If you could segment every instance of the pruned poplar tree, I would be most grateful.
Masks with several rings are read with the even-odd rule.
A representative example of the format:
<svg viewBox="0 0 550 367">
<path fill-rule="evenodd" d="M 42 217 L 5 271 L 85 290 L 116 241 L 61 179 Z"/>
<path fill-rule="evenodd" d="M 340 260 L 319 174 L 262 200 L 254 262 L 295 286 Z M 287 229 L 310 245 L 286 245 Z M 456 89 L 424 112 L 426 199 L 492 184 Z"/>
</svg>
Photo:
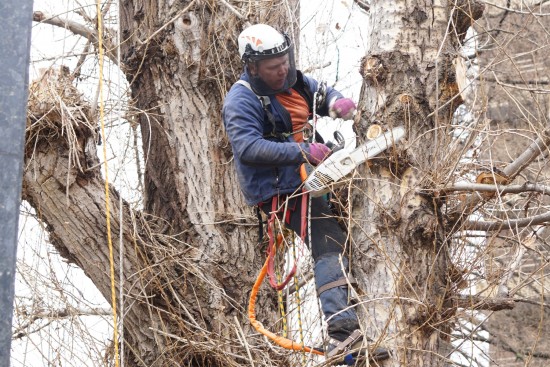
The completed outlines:
<svg viewBox="0 0 550 367">
<path fill-rule="evenodd" d="M 475 330 L 480 328 L 472 311 L 495 311 L 514 308 L 514 303 L 505 284 L 515 270 L 514 261 L 501 259 L 498 275 L 489 270 L 496 255 L 491 250 L 499 236 L 520 243 L 534 241 L 532 229 L 549 220 L 547 205 L 535 204 L 536 210 L 525 212 L 521 219 L 512 220 L 512 210 L 484 221 L 503 202 L 502 195 L 495 195 L 496 185 L 525 182 L 524 169 L 547 150 L 550 139 L 543 120 L 528 128 L 530 138 L 522 141 L 523 146 L 515 146 L 518 155 L 497 158 L 496 150 L 512 148 L 490 146 L 486 137 L 492 129 L 482 110 L 486 105 L 479 90 L 473 98 L 467 91 L 478 87 L 479 74 L 466 79 L 464 65 L 469 55 L 472 60 L 480 50 L 472 49 L 463 53 L 470 26 L 490 38 L 493 33 L 478 22 L 486 8 L 482 1 L 371 1 L 369 10 L 371 17 L 369 49 L 361 64 L 360 72 L 363 78 L 359 115 L 356 120 L 361 136 L 366 136 L 370 125 L 377 124 L 386 129 L 404 125 L 408 137 L 384 157 L 358 169 L 350 201 L 353 270 L 363 293 L 360 304 L 364 314 L 364 326 L 375 340 L 392 347 L 394 356 L 384 366 L 445 366 L 460 362 L 458 352 L 465 339 L 489 342 L 489 338 L 478 337 Z M 475 121 L 466 127 L 468 138 L 457 138 L 465 131 L 456 108 L 465 104 L 474 105 Z M 473 346 L 481 360 L 471 357 L 467 363 L 490 366 L 491 358 L 478 346 Z M 466 243 L 481 234 L 472 230 L 482 230 L 487 240 L 471 251 Z M 460 321 L 472 322 L 468 331 L 460 330 Z M 539 182 L 546 182 L 548 176 L 538 176 Z M 479 138 L 486 145 L 480 149 Z"/>
<path fill-rule="evenodd" d="M 122 1 L 120 2 L 120 48 L 114 30 L 104 29 L 102 42 L 96 20 L 85 26 L 36 12 L 34 20 L 61 26 L 87 38 L 97 53 L 101 43 L 105 56 L 119 64 L 129 84 L 130 106 L 128 121 L 140 129 L 143 142 L 143 204 L 139 210 L 127 204 L 102 173 L 103 161 L 99 139 L 101 106 L 85 100 L 72 84 L 76 75 L 71 70 L 51 71 L 31 85 L 23 197 L 34 209 L 48 231 L 50 241 L 64 259 L 80 267 L 109 301 L 122 289 L 125 296 L 123 356 L 127 366 L 289 366 L 290 353 L 273 348 L 249 326 L 246 307 L 250 290 L 266 254 L 258 243 L 256 215 L 244 205 L 231 161 L 232 153 L 222 125 L 220 113 L 224 95 L 241 71 L 235 39 L 246 23 L 264 22 L 292 31 L 297 40 L 298 2 L 179 1 L 175 2 Z M 377 125 L 385 130 L 404 125 L 407 137 L 388 152 L 357 168 L 346 189 L 339 188 L 335 195 L 346 216 L 342 222 L 348 228 L 351 271 L 358 283 L 356 302 L 366 335 L 392 352 L 384 366 L 451 366 L 458 320 L 474 317 L 464 310 L 493 311 L 513 307 L 513 299 L 497 283 L 488 283 L 484 292 L 464 294 L 478 268 L 467 268 L 484 263 L 486 252 L 477 252 L 475 262 L 461 262 L 467 230 L 493 231 L 497 237 L 503 229 L 515 231 L 511 238 L 526 239 L 518 228 L 549 223 L 548 212 L 526 211 L 525 220 L 502 217 L 487 221 L 471 218 L 501 199 L 504 184 L 521 193 L 529 188 L 513 186 L 522 171 L 550 145 L 548 130 L 539 132 L 524 152 L 499 167 L 467 170 L 463 160 L 484 128 L 476 124 L 467 140 L 456 140 L 456 111 L 466 98 L 458 82 L 457 64 L 469 30 L 482 15 L 485 7 L 479 1 L 429 1 L 373 0 L 356 2 L 371 15 L 369 45 L 357 76 L 363 82 L 355 123 L 359 142 L 363 143 Z M 262 322 L 276 332 L 281 330 L 275 295 L 263 290 L 257 309 Z M 124 282 L 111 283 L 110 257 L 116 269 L 123 268 Z M 480 182 L 461 187 L 457 182 L 474 171 Z M 124 244 L 121 264 L 119 242 Z"/>
</svg>

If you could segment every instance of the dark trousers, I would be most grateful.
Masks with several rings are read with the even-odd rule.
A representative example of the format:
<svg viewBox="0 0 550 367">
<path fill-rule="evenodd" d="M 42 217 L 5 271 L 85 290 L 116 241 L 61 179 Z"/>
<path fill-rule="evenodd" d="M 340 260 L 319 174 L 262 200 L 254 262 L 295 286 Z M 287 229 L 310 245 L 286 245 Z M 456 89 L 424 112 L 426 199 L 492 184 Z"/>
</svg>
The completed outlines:
<svg viewBox="0 0 550 367">
<path fill-rule="evenodd" d="M 316 261 L 327 254 L 339 254 L 343 253 L 346 240 L 346 236 L 334 217 L 326 200 L 321 197 L 311 199 L 311 233 L 312 237 L 310 250 L 315 263 Z M 302 229 L 302 200 L 307 200 L 307 195 L 299 195 L 288 199 L 287 210 L 284 220 L 286 226 L 291 229 L 299 236 Z M 272 210 L 272 199 L 262 202 L 261 208 L 268 216 Z M 284 201 L 287 197 L 280 197 L 278 207 L 282 216 L 285 206 Z M 308 231 L 306 227 L 306 244 L 310 244 Z"/>
<path fill-rule="evenodd" d="M 344 277 L 342 270 L 348 271 L 348 260 L 344 253 L 346 238 L 345 234 L 334 217 L 326 200 L 321 197 L 311 199 L 311 246 L 310 250 L 315 264 L 314 269 L 316 288 L 318 289 L 324 285 L 340 279 Z M 357 316 L 354 308 L 348 308 L 348 293 L 347 286 L 339 286 L 325 291 L 319 295 L 323 313 L 328 322 L 328 331 L 330 336 L 339 340 L 344 340 L 351 332 L 359 327 Z M 284 210 L 286 197 L 279 197 L 277 206 L 286 226 L 291 229 L 299 236 L 302 232 L 302 222 L 307 226 L 307 220 L 302 220 L 302 205 L 302 201 L 308 199 L 304 194 L 288 199 L 286 214 Z M 267 200 L 259 206 L 268 216 L 272 210 L 272 200 Z M 305 236 L 305 242 L 309 245 L 309 234 L 306 227 Z"/>
</svg>

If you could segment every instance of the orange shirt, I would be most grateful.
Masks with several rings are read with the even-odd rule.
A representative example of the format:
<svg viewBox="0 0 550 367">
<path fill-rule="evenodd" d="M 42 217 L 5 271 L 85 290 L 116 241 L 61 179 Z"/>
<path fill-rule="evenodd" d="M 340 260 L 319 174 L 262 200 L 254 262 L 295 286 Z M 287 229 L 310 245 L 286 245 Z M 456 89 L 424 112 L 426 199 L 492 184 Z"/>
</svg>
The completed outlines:
<svg viewBox="0 0 550 367">
<path fill-rule="evenodd" d="M 309 109 L 306 101 L 298 92 L 293 89 L 290 89 L 290 93 L 277 93 L 276 98 L 281 104 L 290 114 L 292 123 L 293 131 L 294 132 L 301 130 L 307 122 L 309 114 Z M 303 142 L 303 135 L 301 131 L 293 135 L 295 141 L 299 143 Z"/>
</svg>

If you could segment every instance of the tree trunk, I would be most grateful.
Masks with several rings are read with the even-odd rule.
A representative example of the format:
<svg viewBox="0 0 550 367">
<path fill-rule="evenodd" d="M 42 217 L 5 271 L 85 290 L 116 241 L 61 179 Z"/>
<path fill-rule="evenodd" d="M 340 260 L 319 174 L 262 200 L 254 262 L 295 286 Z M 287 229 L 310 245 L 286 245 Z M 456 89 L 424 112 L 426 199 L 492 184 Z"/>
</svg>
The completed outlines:
<svg viewBox="0 0 550 367">
<path fill-rule="evenodd" d="M 369 124 L 376 123 L 388 128 L 403 125 L 408 137 L 387 154 L 360 168 L 356 176 L 366 179 L 357 180 L 351 203 L 352 223 L 352 270 L 359 283 L 361 292 L 359 309 L 363 311 L 363 324 L 371 338 L 391 348 L 394 356 L 384 366 L 442 366 L 448 362 L 447 346 L 453 311 L 446 302 L 458 288 L 450 278 L 449 236 L 442 210 L 443 202 L 435 196 L 435 189 L 450 177 L 457 152 L 453 151 L 449 135 L 453 112 L 460 103 L 452 65 L 463 37 L 472 20 L 480 17 L 483 8 L 473 1 L 415 1 L 371 1 L 371 44 L 362 62 L 360 73 L 364 78 L 359 107 L 359 135 L 363 136 Z"/>
<path fill-rule="evenodd" d="M 246 313 L 249 292 L 264 256 L 257 244 L 256 219 L 252 211 L 244 205 L 231 162 L 232 154 L 221 123 L 220 112 L 224 94 L 240 72 L 236 41 L 243 24 L 226 5 L 216 1 L 199 2 L 131 1 L 123 1 L 121 11 L 122 61 L 131 89 L 132 103 L 141 127 L 145 157 L 145 198 L 142 212 L 134 211 L 123 201 L 123 222 L 119 223 L 120 208 L 118 192 L 109 185 L 112 242 L 114 246 L 115 269 L 119 269 L 119 240 L 124 244 L 124 277 L 125 309 L 124 324 L 127 366 L 237 366 L 247 363 L 248 354 L 236 331 L 239 324 L 249 331 Z M 81 267 L 107 299 L 111 300 L 111 288 L 106 218 L 105 188 L 96 152 L 96 121 L 66 76 L 58 74 L 33 85 L 31 93 L 23 198 L 30 202 L 47 226 L 51 242 L 65 258 Z M 267 9 L 256 8 L 236 9 L 251 18 L 277 25 L 293 19 L 296 2 L 290 2 Z M 263 297 L 258 306 L 259 318 L 267 324 L 274 324 L 277 316 L 273 297 Z M 268 348 L 255 348 L 250 355 L 268 365 L 286 360 L 284 355 L 270 355 Z M 252 342 L 256 345 L 266 342 L 259 337 Z M 123 239 L 117 238 L 122 224 Z"/>
</svg>

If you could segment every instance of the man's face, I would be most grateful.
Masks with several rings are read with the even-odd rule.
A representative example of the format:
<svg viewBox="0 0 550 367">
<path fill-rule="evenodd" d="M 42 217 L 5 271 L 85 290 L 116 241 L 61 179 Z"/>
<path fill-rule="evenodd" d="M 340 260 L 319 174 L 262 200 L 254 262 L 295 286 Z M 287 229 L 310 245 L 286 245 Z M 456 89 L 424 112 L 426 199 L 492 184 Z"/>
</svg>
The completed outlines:
<svg viewBox="0 0 550 367">
<path fill-rule="evenodd" d="M 253 75 L 258 76 L 273 90 L 278 90 L 284 87 L 284 86 L 289 69 L 289 55 L 287 54 L 282 56 L 269 59 L 262 60 L 254 64 L 250 65 L 250 70 Z"/>
</svg>

